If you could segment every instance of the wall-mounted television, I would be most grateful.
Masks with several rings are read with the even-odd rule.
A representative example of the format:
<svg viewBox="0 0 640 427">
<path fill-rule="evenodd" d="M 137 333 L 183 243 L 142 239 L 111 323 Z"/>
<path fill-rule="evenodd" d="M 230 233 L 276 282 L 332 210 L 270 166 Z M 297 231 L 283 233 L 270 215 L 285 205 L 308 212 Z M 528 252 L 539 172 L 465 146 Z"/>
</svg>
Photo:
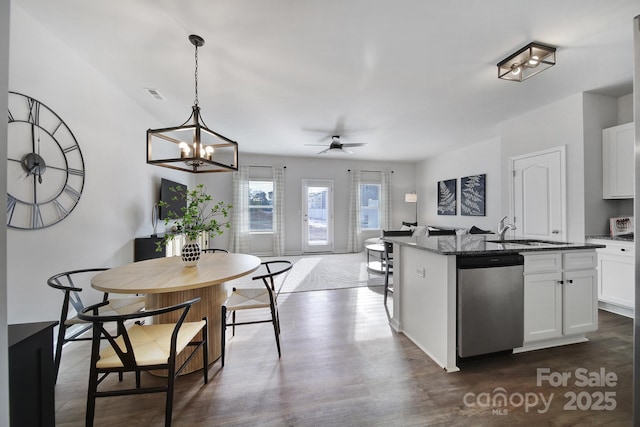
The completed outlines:
<svg viewBox="0 0 640 427">
<path fill-rule="evenodd" d="M 159 206 L 159 219 L 162 220 L 168 218 L 168 212 L 171 211 L 175 213 L 179 217 L 181 217 L 183 212 L 182 208 L 186 208 L 186 198 L 182 196 L 187 190 L 187 186 L 185 185 L 162 178 L 160 188 L 160 195 L 159 200 L 164 202 L 168 205 L 167 207 Z M 172 188 L 178 190 L 173 192 Z"/>
</svg>

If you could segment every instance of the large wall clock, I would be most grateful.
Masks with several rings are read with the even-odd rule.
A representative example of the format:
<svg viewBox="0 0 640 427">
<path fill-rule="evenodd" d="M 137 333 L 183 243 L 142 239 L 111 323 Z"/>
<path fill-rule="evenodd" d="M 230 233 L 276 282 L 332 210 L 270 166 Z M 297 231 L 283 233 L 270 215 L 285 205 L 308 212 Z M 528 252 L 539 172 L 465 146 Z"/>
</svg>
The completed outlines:
<svg viewBox="0 0 640 427">
<path fill-rule="evenodd" d="M 68 216 L 77 204 L 83 191 L 85 174 L 83 156 L 75 137 L 64 121 L 53 111 L 39 101 L 29 96 L 14 92 L 9 92 L 8 116 L 7 179 L 7 226 L 14 229 L 27 230 L 46 228 L 59 222 Z"/>
</svg>

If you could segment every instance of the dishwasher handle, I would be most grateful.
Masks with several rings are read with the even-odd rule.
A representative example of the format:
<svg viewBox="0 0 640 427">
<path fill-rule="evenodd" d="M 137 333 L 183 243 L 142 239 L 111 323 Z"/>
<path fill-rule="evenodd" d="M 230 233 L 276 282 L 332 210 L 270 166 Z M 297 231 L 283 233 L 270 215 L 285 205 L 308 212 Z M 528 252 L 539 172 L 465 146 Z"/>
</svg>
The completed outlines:
<svg viewBox="0 0 640 427">
<path fill-rule="evenodd" d="M 483 268 L 488 268 L 512 266 L 524 265 L 524 257 L 519 254 L 504 254 L 500 255 L 493 255 L 467 256 L 457 257 L 457 269 Z"/>
</svg>

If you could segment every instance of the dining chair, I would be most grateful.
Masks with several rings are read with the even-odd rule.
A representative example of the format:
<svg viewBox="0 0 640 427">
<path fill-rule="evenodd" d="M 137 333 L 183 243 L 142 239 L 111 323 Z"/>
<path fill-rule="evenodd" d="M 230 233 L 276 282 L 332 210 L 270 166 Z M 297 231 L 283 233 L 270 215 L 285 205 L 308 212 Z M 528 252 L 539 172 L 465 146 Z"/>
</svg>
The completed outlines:
<svg viewBox="0 0 640 427">
<path fill-rule="evenodd" d="M 292 266 L 292 262 L 285 260 L 274 260 L 261 263 L 261 267 L 259 271 L 264 273 L 252 277 L 253 281 L 262 280 L 263 286 L 259 287 L 234 287 L 231 294 L 222 306 L 221 321 L 221 363 L 223 367 L 225 362 L 226 326 L 232 326 L 232 336 L 235 336 L 235 326 L 262 323 L 272 323 L 274 330 L 278 354 L 281 358 L 280 338 L 280 324 L 277 303 L 277 296 Z M 270 309 L 270 318 L 240 322 L 236 322 L 236 312 L 241 310 L 264 309 Z M 231 324 L 227 321 L 231 314 Z M 286 273 L 284 277 L 275 278 Z"/>
<path fill-rule="evenodd" d="M 77 316 L 85 307 L 80 295 L 84 287 L 89 286 L 91 277 L 100 272 L 108 270 L 108 268 L 90 268 L 63 272 L 53 275 L 46 281 L 50 287 L 62 291 L 64 295 L 59 322 L 54 359 L 55 373 L 54 381 L 57 381 L 61 359 L 63 345 L 68 342 L 77 341 L 88 341 L 92 338 L 81 336 L 91 328 L 91 324 L 82 320 Z M 126 297 L 109 299 L 109 293 L 104 292 L 102 301 L 110 301 L 100 309 L 102 314 L 125 314 L 139 312 L 144 308 L 145 300 L 144 296 Z"/>
<path fill-rule="evenodd" d="M 229 253 L 229 251 L 225 249 L 217 248 L 207 248 L 200 251 L 203 253 L 214 253 L 218 252 L 225 253 Z"/>
<path fill-rule="evenodd" d="M 175 379 L 201 348 L 202 350 L 204 384 L 208 384 L 208 321 L 206 317 L 199 321 L 184 322 L 192 305 L 200 301 L 199 297 L 169 307 L 147 310 L 143 312 L 119 315 L 102 315 L 99 310 L 110 302 L 106 301 L 84 308 L 78 315 L 79 319 L 93 324 L 93 330 L 86 412 L 86 426 L 93 426 L 95 416 L 96 398 L 103 397 L 153 393 L 166 393 L 165 412 L 165 426 L 171 426 Z M 126 373 L 135 372 L 135 388 L 116 387 L 109 390 L 98 390 L 100 384 L 111 373 Z M 142 387 L 140 373 L 153 370 L 167 370 L 167 383 L 162 386 L 154 385 Z M 176 323 L 143 324 L 135 321 L 146 317 L 161 315 L 175 311 L 180 312 Z M 176 357 L 189 346 L 193 348 L 181 365 L 176 368 Z M 120 335 L 112 335 L 111 329 L 104 325 L 109 322 L 116 322 L 120 331 Z M 109 344 L 101 350 L 103 339 Z M 131 325 L 127 329 L 125 322 Z"/>
</svg>

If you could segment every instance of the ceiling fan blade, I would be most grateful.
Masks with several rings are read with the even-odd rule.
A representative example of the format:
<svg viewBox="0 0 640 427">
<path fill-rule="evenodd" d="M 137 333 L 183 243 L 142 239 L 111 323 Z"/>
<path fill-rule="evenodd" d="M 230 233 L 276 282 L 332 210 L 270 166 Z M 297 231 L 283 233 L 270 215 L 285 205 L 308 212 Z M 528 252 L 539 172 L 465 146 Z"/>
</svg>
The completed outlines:
<svg viewBox="0 0 640 427">
<path fill-rule="evenodd" d="M 306 146 L 321 146 L 325 147 L 328 145 L 326 144 L 303 144 Z"/>
<path fill-rule="evenodd" d="M 340 144 L 344 147 L 357 147 L 366 145 L 366 143 L 343 143 L 345 144 Z"/>
<path fill-rule="evenodd" d="M 353 151 L 346 149 L 343 148 L 340 150 L 346 154 L 353 154 Z"/>
<path fill-rule="evenodd" d="M 318 154 L 323 154 L 328 152 L 332 149 L 331 148 L 327 148 L 327 149 L 321 151 L 316 154 L 320 155 Z"/>
</svg>

